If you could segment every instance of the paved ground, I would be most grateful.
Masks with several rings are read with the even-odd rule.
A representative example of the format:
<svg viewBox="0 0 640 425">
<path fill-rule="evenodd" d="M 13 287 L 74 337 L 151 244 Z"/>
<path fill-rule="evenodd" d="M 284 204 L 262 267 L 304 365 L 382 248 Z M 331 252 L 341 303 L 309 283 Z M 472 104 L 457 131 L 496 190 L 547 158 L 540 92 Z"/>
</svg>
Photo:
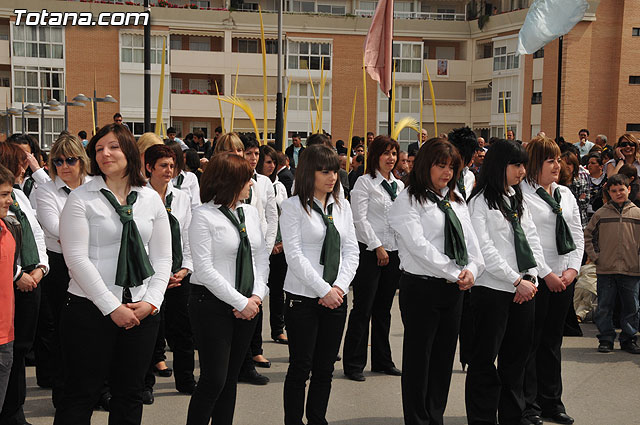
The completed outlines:
<svg viewBox="0 0 640 425">
<path fill-rule="evenodd" d="M 564 399 L 569 414 L 576 418 L 576 425 L 625 425 L 640 424 L 640 405 L 638 397 L 640 386 L 640 356 L 634 356 L 618 350 L 608 354 L 596 353 L 595 325 L 589 324 L 582 326 L 585 336 L 580 338 L 565 338 L 563 353 Z M 345 379 L 342 373 L 342 365 L 338 362 L 329 408 L 328 419 L 331 425 L 402 425 L 400 379 L 370 372 L 366 373 L 367 382 L 357 383 Z M 282 393 L 288 358 L 287 347 L 265 340 L 264 347 L 265 353 L 272 362 L 272 367 L 264 373 L 272 380 L 267 386 L 259 387 L 243 384 L 239 384 L 235 421 L 235 425 L 277 425 L 283 423 Z M 174 388 L 172 378 L 159 378 L 155 392 L 155 404 L 144 408 L 143 424 L 154 425 L 185 424 L 189 397 L 177 393 Z M 28 368 L 28 397 L 25 407 L 25 414 L 32 425 L 51 424 L 54 411 L 50 399 L 50 392 L 36 387 L 33 368 Z M 445 422 L 450 425 L 466 424 L 464 401 L 464 386 L 465 374 L 456 362 L 454 370 Z M 396 364 L 401 367 L 402 339 L 402 326 L 396 300 L 394 306 L 391 342 Z M 95 411 L 92 423 L 98 425 L 107 424 L 107 412 Z M 269 336 L 268 325 L 265 321 L 263 335 Z"/>
</svg>

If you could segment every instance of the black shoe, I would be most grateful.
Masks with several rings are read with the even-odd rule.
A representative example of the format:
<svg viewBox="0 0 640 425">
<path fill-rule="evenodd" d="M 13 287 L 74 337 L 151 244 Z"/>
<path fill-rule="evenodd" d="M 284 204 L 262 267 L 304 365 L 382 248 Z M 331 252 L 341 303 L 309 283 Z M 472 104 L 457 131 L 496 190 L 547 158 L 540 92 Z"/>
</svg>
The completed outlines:
<svg viewBox="0 0 640 425">
<path fill-rule="evenodd" d="M 265 368 L 269 368 L 271 367 L 271 363 L 269 360 L 262 362 L 254 360 L 253 359 L 253 364 L 257 367 Z"/>
<path fill-rule="evenodd" d="M 530 415 L 525 418 L 526 422 L 527 420 L 529 424 L 534 425 L 541 425 L 544 423 L 543 422 L 542 418 L 538 415 Z"/>
<path fill-rule="evenodd" d="M 249 374 L 244 375 L 240 375 L 237 382 L 241 382 L 248 383 L 254 385 L 266 385 L 270 381 L 268 377 L 260 374 L 257 371 L 253 370 L 248 373 Z"/>
<path fill-rule="evenodd" d="M 186 394 L 192 395 L 194 393 L 196 384 L 193 382 L 191 383 L 178 385 L 176 383 L 176 390 L 181 393 Z"/>
<path fill-rule="evenodd" d="M 598 352 L 604 353 L 608 353 L 613 351 L 613 343 L 608 341 L 600 341 L 598 348 Z"/>
<path fill-rule="evenodd" d="M 275 342 L 280 344 L 287 345 L 288 344 L 288 340 L 284 334 L 280 334 L 277 336 L 273 336 L 272 338 Z"/>
<path fill-rule="evenodd" d="M 545 419 L 551 422 L 552 422 L 560 424 L 572 424 L 574 423 L 574 419 L 565 413 L 564 412 L 560 412 L 550 416 L 545 416 Z"/>
<path fill-rule="evenodd" d="M 345 377 L 353 381 L 360 382 L 364 382 L 366 379 L 362 372 L 355 372 L 351 373 L 345 373 Z"/>
<path fill-rule="evenodd" d="M 148 389 L 145 389 L 142 394 L 142 398 L 143 404 L 148 405 L 150 405 L 154 403 L 154 398 L 153 391 Z"/>
<path fill-rule="evenodd" d="M 397 368 L 393 366 L 388 368 L 382 369 L 373 369 L 372 367 L 372 372 L 381 373 L 388 375 L 395 376 L 401 376 L 402 372 Z"/>
<path fill-rule="evenodd" d="M 155 372 L 156 374 L 161 377 L 171 377 L 173 372 L 172 368 L 168 368 L 164 369 L 161 370 L 155 367 L 154 366 Z"/>
<path fill-rule="evenodd" d="M 640 354 L 640 348 L 635 341 L 631 341 L 623 344 L 621 344 L 621 349 L 631 354 Z"/>
</svg>

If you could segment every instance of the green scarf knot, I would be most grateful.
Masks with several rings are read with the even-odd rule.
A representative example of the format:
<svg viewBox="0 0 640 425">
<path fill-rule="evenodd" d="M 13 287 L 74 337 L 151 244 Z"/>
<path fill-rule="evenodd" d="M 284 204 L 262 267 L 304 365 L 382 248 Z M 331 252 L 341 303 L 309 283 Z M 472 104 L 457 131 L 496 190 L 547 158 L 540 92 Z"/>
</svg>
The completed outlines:
<svg viewBox="0 0 640 425">
<path fill-rule="evenodd" d="M 514 236 L 514 244 L 518 269 L 521 273 L 537 266 L 533 253 L 520 223 L 521 220 L 517 212 L 519 205 L 515 195 L 510 197 L 510 206 L 503 199 L 503 207 L 506 218 L 512 225 Z"/>
<path fill-rule="evenodd" d="M 312 200 L 310 203 L 312 210 L 320 214 L 326 227 L 326 231 L 321 253 L 320 264 L 324 266 L 323 271 L 323 279 L 331 285 L 334 283 L 337 277 L 341 258 L 340 249 L 341 243 L 340 238 L 340 234 L 335 226 L 333 219 L 332 212 L 334 204 L 329 204 L 327 207 L 328 214 L 324 214 L 321 208 Z"/>
<path fill-rule="evenodd" d="M 460 266 L 466 266 L 468 263 L 468 254 L 464 234 L 461 223 L 451 205 L 448 191 L 443 199 L 439 199 L 435 193 L 428 191 L 426 193 L 427 199 L 436 204 L 440 210 L 444 213 L 445 217 L 444 235 L 445 243 L 444 247 L 445 253 L 450 259 L 455 260 L 456 264 Z"/>
<path fill-rule="evenodd" d="M 254 283 L 254 274 L 252 260 L 252 254 L 250 242 L 246 231 L 245 216 L 242 208 L 237 208 L 238 218 L 236 218 L 231 209 L 226 206 L 220 206 L 219 209 L 223 215 L 229 219 L 239 232 L 240 242 L 237 253 L 236 260 L 235 287 L 243 296 L 248 297 L 252 295 Z"/>
</svg>

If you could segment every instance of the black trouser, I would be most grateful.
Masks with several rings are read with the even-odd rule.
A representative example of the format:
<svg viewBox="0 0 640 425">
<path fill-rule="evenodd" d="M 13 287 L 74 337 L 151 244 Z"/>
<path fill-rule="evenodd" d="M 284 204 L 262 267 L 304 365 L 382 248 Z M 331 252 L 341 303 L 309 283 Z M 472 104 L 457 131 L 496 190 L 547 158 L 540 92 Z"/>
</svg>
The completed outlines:
<svg viewBox="0 0 640 425">
<path fill-rule="evenodd" d="M 62 395 L 64 374 L 62 364 L 63 364 L 61 352 L 59 327 L 61 313 L 66 299 L 69 282 L 69 272 L 62 254 L 47 250 L 50 271 L 42 280 L 40 284 L 42 288 L 40 308 L 38 319 L 38 329 L 34 346 L 36 358 L 36 377 L 39 385 L 52 385 L 52 396 L 54 406 Z"/>
<path fill-rule="evenodd" d="M 270 267 L 268 280 L 269 294 L 269 318 L 272 340 L 284 333 L 285 324 L 284 319 L 284 294 L 283 287 L 287 269 L 287 265 L 284 251 L 282 253 L 270 256 Z"/>
<path fill-rule="evenodd" d="M 542 279 L 538 287 L 538 292 L 535 298 L 535 323 L 533 344 L 527 361 L 524 388 L 526 403 L 524 417 L 534 415 L 552 416 L 558 413 L 567 413 L 561 400 L 562 390 L 561 363 L 561 348 L 566 317 L 573 300 L 573 282 L 567 290 L 557 293 L 552 293 Z"/>
<path fill-rule="evenodd" d="M 524 373 L 526 361 L 533 339 L 535 304 L 532 300 L 521 304 L 513 303 L 514 293 L 492 289 L 481 286 L 473 286 L 471 298 L 475 324 L 475 332 L 472 357 L 468 368 L 465 391 L 465 397 L 468 425 L 485 424 L 496 424 L 496 411 L 500 425 L 512 425 L 520 423 L 525 404 L 523 389 Z M 494 365 L 497 356 L 498 368 Z"/>
<path fill-rule="evenodd" d="M 189 301 L 189 312 L 193 333 L 198 347 L 200 364 L 200 378 L 189 403 L 187 425 L 208 425 L 211 421 L 216 425 L 232 425 L 236 399 L 237 381 L 241 365 L 256 324 L 256 320 L 245 320 L 235 318 L 232 307 L 217 298 L 203 286 L 193 285 Z"/>
<path fill-rule="evenodd" d="M 347 302 L 346 295 L 341 306 L 335 309 L 330 309 L 320 305 L 317 298 L 309 298 L 286 293 L 285 318 L 289 342 L 289 365 L 284 385 L 284 401 L 285 425 L 302 425 L 305 408 L 305 385 L 311 374 L 306 406 L 306 417 L 309 425 L 327 425 L 326 414 L 331 388 L 332 376 L 344 329 L 347 312 Z"/>
<path fill-rule="evenodd" d="M 259 310 L 253 321 L 257 322 L 251 338 L 249 346 L 245 354 L 243 362 L 241 366 L 240 375 L 247 376 L 251 371 L 255 371 L 255 365 L 253 361 L 253 357 L 258 355 L 263 354 L 262 343 L 262 330 L 263 312 L 262 305 L 260 305 Z"/>
<path fill-rule="evenodd" d="M 460 349 L 459 352 L 460 362 L 464 368 L 465 366 L 469 364 L 472 353 L 474 332 L 474 327 L 473 314 L 471 306 L 471 290 L 464 291 L 462 312 L 459 336 Z"/>
<path fill-rule="evenodd" d="M 414 425 L 443 424 L 443 417 L 447 401 L 462 309 L 463 294 L 455 283 L 449 283 L 443 279 L 423 278 L 405 273 L 401 276 L 399 301 L 404 328 L 403 355 L 402 394 L 404 421 L 405 425 Z"/>
<path fill-rule="evenodd" d="M 395 367 L 392 357 L 389 339 L 391 320 L 391 309 L 400 277 L 398 251 L 388 251 L 389 259 L 388 265 L 382 267 L 378 266 L 376 251 L 368 251 L 365 244 L 359 243 L 360 252 L 359 263 L 352 285 L 353 289 L 353 306 L 349 315 L 348 324 L 344 342 L 343 355 L 344 372 L 348 374 L 363 371 L 367 362 L 367 354 L 369 335 L 369 324 L 371 320 L 371 366 L 373 370 L 383 370 Z"/>
<path fill-rule="evenodd" d="M 166 344 L 165 333 L 165 314 L 166 304 L 164 300 L 160 307 L 160 310 L 158 314 L 159 322 L 158 330 L 152 353 L 151 360 L 145 376 L 144 390 L 152 391 L 156 381 L 154 372 L 157 371 L 156 364 L 165 360 L 166 360 L 165 351 Z"/>
<path fill-rule="evenodd" d="M 142 394 L 144 386 L 144 377 L 150 362 L 159 324 L 159 316 L 149 316 L 141 321 L 140 325 L 128 330 L 118 327 L 111 319 L 109 315 L 104 316 L 98 308 L 88 299 L 69 294 L 63 310 L 60 325 L 63 356 L 65 365 L 65 387 L 63 396 L 57 406 L 54 425 L 90 425 L 92 411 L 101 396 L 105 381 L 108 381 L 112 398 L 110 402 L 109 425 L 140 425 L 142 418 Z"/>
<path fill-rule="evenodd" d="M 190 274 L 182 280 L 181 286 L 169 289 L 165 293 L 165 332 L 167 341 L 173 353 L 173 371 L 176 388 L 179 390 L 187 389 L 193 386 L 195 382 L 194 375 L 194 343 L 187 305 L 191 291 Z"/>
<path fill-rule="evenodd" d="M 14 289 L 15 303 L 13 361 L 4 401 L 0 415 L 0 425 L 24 424 L 24 418 L 23 407 L 26 397 L 25 357 L 32 348 L 36 333 L 41 293 L 41 288 L 39 284 L 32 292 L 24 292 Z"/>
</svg>

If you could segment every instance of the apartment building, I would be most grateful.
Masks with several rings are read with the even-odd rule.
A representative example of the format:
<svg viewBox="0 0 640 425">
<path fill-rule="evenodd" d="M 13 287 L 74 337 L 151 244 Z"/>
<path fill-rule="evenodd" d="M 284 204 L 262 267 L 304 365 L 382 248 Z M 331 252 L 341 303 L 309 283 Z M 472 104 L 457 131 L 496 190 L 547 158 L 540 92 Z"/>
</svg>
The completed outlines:
<svg viewBox="0 0 640 425">
<path fill-rule="evenodd" d="M 435 129 L 425 67 L 432 77 L 436 101 L 438 133 L 467 124 L 484 137 L 504 135 L 504 110 L 508 128 L 524 141 L 541 130 L 555 135 L 558 46 L 557 40 L 533 55 L 516 56 L 517 36 L 531 0 L 460 1 L 456 0 L 395 1 L 393 57 L 396 64 L 396 120 L 409 115 L 420 121 L 421 104 L 423 125 L 433 136 Z M 269 138 L 275 131 L 275 104 L 277 80 L 277 3 L 273 0 L 152 0 L 151 21 L 152 122 L 155 122 L 160 82 L 164 78 L 163 125 L 176 127 L 182 135 L 201 128 L 208 136 L 224 121 L 225 131 L 231 127 L 232 106 L 224 102 L 220 108 L 216 94 L 233 95 L 237 83 L 237 94 L 249 103 L 263 131 L 263 78 L 258 7 L 263 9 L 268 93 L 267 112 Z M 16 27 L 13 9 L 94 13 L 140 11 L 139 1 L 93 3 L 51 0 L 7 0 L 0 8 L 0 112 L 30 104 L 38 106 L 52 98 L 60 100 L 81 94 L 102 99 L 111 94 L 119 103 L 97 102 L 97 125 L 107 124 L 118 110 L 137 137 L 143 132 L 143 27 Z M 365 128 L 362 64 L 363 44 L 377 0 L 284 0 L 283 93 L 290 83 L 287 124 L 288 133 L 310 134 L 316 116 L 316 100 L 320 95 L 320 80 L 324 77 L 322 127 L 336 139 L 347 140 L 353 99 L 357 88 L 354 135 L 368 131 L 387 133 L 389 100 L 368 76 L 366 80 L 367 115 Z M 640 13 L 630 0 L 612 0 L 607 2 L 591 1 L 586 17 L 564 39 L 562 86 L 561 133 L 570 141 L 583 126 L 613 138 L 625 131 L 640 132 L 640 119 L 636 118 L 640 73 L 633 70 L 639 50 L 633 44 L 640 42 Z M 40 112 L 25 115 L 25 130 L 38 138 L 44 129 L 43 147 L 47 148 L 64 125 L 64 112 L 46 110 L 44 122 Z M 91 107 L 68 107 L 69 131 L 90 130 L 92 121 Z M 235 109 L 233 130 L 252 133 L 254 127 L 244 112 Z M 22 115 L 0 118 L 0 129 L 22 130 Z M 404 145 L 416 139 L 414 130 L 405 129 L 398 139 Z M 161 70 L 163 42 L 168 46 L 163 76 Z"/>
</svg>

